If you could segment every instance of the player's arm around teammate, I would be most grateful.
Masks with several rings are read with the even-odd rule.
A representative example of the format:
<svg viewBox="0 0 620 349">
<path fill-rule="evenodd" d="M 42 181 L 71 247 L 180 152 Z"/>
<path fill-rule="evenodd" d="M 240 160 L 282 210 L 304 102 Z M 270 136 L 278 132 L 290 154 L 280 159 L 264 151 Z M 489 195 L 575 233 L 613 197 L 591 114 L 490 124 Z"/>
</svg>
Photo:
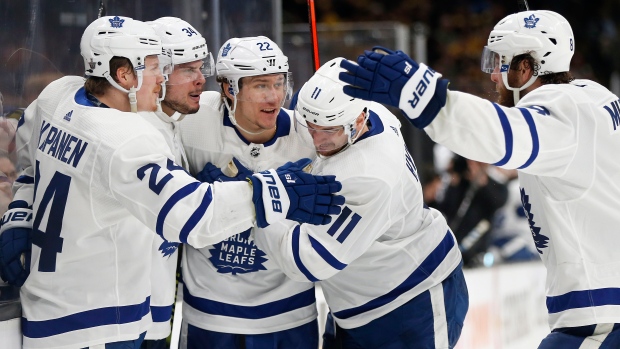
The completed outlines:
<svg viewBox="0 0 620 349">
<path fill-rule="evenodd" d="M 288 276 L 299 281 L 314 281 L 320 284 L 337 327 L 335 332 L 324 334 L 325 347 L 354 348 L 359 342 L 372 349 L 392 345 L 396 347 L 444 348 L 453 347 L 458 339 L 468 304 L 467 292 L 461 268 L 461 254 L 443 216 L 437 211 L 424 206 L 417 170 L 400 133 L 400 124 L 394 115 L 380 105 L 345 95 L 337 75 L 344 70 L 339 67 L 341 57 L 325 63 L 300 90 L 295 115 L 299 137 L 309 137 L 318 156 L 312 165 L 312 173 L 335 173 L 343 184 L 342 194 L 347 198 L 341 214 L 328 226 L 314 226 L 284 221 L 274 226 L 254 231 L 257 245 L 273 258 Z"/>
</svg>

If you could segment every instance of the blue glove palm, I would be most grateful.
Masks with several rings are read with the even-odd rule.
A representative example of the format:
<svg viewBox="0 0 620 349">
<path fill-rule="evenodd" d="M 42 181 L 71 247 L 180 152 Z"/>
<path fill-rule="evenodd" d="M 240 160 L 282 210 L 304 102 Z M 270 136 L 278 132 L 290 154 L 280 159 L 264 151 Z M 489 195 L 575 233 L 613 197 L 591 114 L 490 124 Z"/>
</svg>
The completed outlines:
<svg viewBox="0 0 620 349">
<path fill-rule="evenodd" d="M 238 171 L 237 175 L 233 177 L 226 176 L 222 171 L 222 170 L 211 163 L 207 163 L 201 171 L 195 176 L 197 180 L 202 182 L 213 183 L 217 181 L 221 182 L 238 181 L 244 181 L 254 173 L 246 168 L 234 157 L 232 160 Z"/>
<path fill-rule="evenodd" d="M 25 208 L 13 208 L 9 205 L 10 210 L 6 212 L 2 218 L 2 229 L 0 233 L 0 277 L 11 285 L 22 286 L 29 274 L 30 270 L 31 248 L 32 244 L 31 240 L 32 232 L 31 224 L 32 220 L 32 210 Z"/>
<path fill-rule="evenodd" d="M 341 190 L 342 186 L 333 176 L 317 176 L 304 172 L 303 168 L 310 163 L 311 159 L 302 159 L 295 162 L 289 162 L 275 170 L 269 170 L 257 173 L 250 177 L 254 189 L 253 200 L 256 209 L 257 225 L 262 228 L 285 218 L 299 222 L 320 225 L 331 223 L 331 215 L 340 214 L 341 210 L 340 206 L 344 204 L 344 196 L 332 195 Z"/>
<path fill-rule="evenodd" d="M 356 64 L 346 60 L 341 61 L 341 67 L 348 71 L 339 74 L 339 78 L 350 86 L 343 86 L 343 91 L 350 96 L 373 101 L 392 106 L 399 107 L 410 120 L 413 125 L 419 128 L 424 128 L 432 121 L 446 102 L 448 80 L 438 78 L 442 76 L 423 64 L 419 64 L 401 51 L 394 51 L 381 47 L 373 47 L 373 51 L 365 51 L 363 55 L 359 56 Z"/>
</svg>

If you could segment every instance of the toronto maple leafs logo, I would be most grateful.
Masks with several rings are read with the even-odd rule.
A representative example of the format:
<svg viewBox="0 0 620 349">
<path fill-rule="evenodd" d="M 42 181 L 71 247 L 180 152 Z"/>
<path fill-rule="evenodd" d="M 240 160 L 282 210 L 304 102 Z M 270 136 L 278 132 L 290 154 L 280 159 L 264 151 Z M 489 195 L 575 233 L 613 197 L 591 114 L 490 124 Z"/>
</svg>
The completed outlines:
<svg viewBox="0 0 620 349">
<path fill-rule="evenodd" d="M 164 240 L 158 249 L 162 253 L 163 257 L 170 257 L 177 249 L 179 244 L 175 242 L 170 242 L 166 240 Z"/>
<path fill-rule="evenodd" d="M 250 228 L 244 232 L 231 237 L 213 246 L 210 250 L 211 256 L 209 259 L 220 274 L 231 273 L 232 275 L 250 273 L 266 269 L 263 264 L 267 261 L 266 254 L 258 248 L 250 237 Z"/>
<path fill-rule="evenodd" d="M 230 43 L 226 43 L 228 44 L 222 49 L 222 57 L 226 57 L 227 56 L 229 51 L 230 51 L 231 47 Z"/>
<path fill-rule="evenodd" d="M 523 188 L 520 189 L 521 196 L 521 200 L 524 210 L 526 218 L 527 217 L 530 228 L 535 244 L 537 250 L 540 255 L 544 253 L 540 250 L 548 247 L 549 238 L 546 236 L 540 233 L 541 228 L 536 226 L 535 227 L 534 215 L 531 211 L 531 205 L 529 202 L 529 196 L 525 192 Z"/>
<path fill-rule="evenodd" d="M 525 28 L 535 28 L 537 23 L 539 20 L 539 18 L 536 18 L 534 14 L 533 14 L 528 17 L 524 18 L 525 24 Z"/>
<path fill-rule="evenodd" d="M 123 24 L 125 20 L 120 18 L 119 16 L 116 16 L 110 19 L 109 20 L 112 28 L 122 28 Z"/>
</svg>

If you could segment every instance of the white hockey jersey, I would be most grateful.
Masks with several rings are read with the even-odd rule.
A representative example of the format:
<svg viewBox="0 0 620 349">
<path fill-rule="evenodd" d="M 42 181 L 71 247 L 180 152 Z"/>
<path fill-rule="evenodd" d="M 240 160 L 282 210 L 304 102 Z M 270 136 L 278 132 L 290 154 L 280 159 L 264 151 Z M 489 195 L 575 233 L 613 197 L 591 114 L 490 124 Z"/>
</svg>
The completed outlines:
<svg viewBox="0 0 620 349">
<path fill-rule="evenodd" d="M 178 244 L 164 239 L 156 234 L 151 234 L 153 238 L 151 277 L 152 287 L 151 292 L 150 307 L 153 324 L 148 330 L 145 338 L 154 340 L 167 338 L 171 332 L 171 326 L 170 322 L 172 311 L 172 306 L 175 301 L 176 281 L 176 270 L 178 258 Z M 153 125 L 161 133 L 174 156 L 173 161 L 187 169 L 187 161 L 180 138 L 178 122 L 163 112 L 140 112 L 139 114 Z M 148 228 L 136 220 L 139 225 L 135 229 L 145 229 L 150 232 Z"/>
<path fill-rule="evenodd" d="M 449 91 L 446 105 L 425 130 L 433 140 L 468 158 L 519 170 L 521 198 L 537 249 L 548 270 L 546 286 L 550 328 L 572 327 L 603 323 L 620 323 L 620 254 L 616 252 L 620 225 L 620 163 L 613 151 L 620 149 L 620 100 L 601 85 L 587 80 L 576 80 L 569 84 L 545 85 L 530 92 L 513 108 L 506 108 L 468 94 Z"/>
<path fill-rule="evenodd" d="M 442 282 L 461 262 L 462 258 L 454 237 L 441 213 L 424 205 L 417 171 L 400 132 L 400 123 L 394 115 L 381 105 L 372 102 L 370 109 L 370 129 L 346 150 L 327 158 L 317 158 L 313 164 L 313 174 L 335 174 L 343 185 L 340 194 L 345 196 L 346 201 L 341 214 L 328 225 L 315 226 L 287 221 L 254 231 L 257 245 L 273 258 L 288 276 L 298 281 L 319 281 L 328 305 L 338 324 L 347 329 L 359 327 L 390 312 L 432 287 Z"/>
<path fill-rule="evenodd" d="M 269 255 L 257 248 L 248 230 L 214 245 L 199 249 L 187 246 L 183 258 L 184 303 L 183 308 L 183 318 L 191 325 L 212 331 L 243 334 L 260 334 L 290 329 L 312 321 L 317 317 L 313 284 L 296 282 L 286 277 Z M 316 155 L 312 148 L 301 145 L 294 133 L 292 117 L 282 108 L 278 116 L 276 134 L 273 139 L 263 144 L 256 144 L 246 141 L 232 124 L 218 92 L 208 92 L 202 93 L 200 110 L 195 114 L 187 115 L 180 126 L 183 141 L 192 174 L 200 172 L 208 161 L 220 168 L 226 168 L 233 157 L 240 161 L 245 167 L 255 172 L 278 167 L 289 161 L 295 161 L 301 158 L 312 158 Z"/>
<path fill-rule="evenodd" d="M 123 230 L 124 223 L 137 217 L 142 223 L 169 241 L 187 243 L 200 247 L 218 242 L 253 225 L 254 209 L 251 202 L 252 190 L 246 182 L 209 185 L 199 183 L 172 161 L 173 155 L 162 134 L 139 115 L 96 106 L 83 89 L 84 79 L 77 77 L 65 77 L 51 83 L 27 109 L 17 131 L 18 167 L 26 169 L 20 178 L 15 199 L 33 203 L 34 216 L 31 273 L 21 290 L 23 310 L 22 327 L 25 348 L 81 348 L 104 343 L 135 339 L 151 325 L 150 311 L 152 234 L 142 229 L 134 231 Z"/>
</svg>

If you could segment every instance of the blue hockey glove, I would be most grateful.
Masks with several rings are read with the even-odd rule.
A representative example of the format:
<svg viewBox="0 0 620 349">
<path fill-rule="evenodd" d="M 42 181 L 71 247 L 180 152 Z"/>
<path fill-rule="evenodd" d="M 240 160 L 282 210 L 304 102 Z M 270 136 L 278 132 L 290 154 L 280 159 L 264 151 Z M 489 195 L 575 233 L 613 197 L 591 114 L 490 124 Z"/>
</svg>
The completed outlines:
<svg viewBox="0 0 620 349">
<path fill-rule="evenodd" d="M 346 60 L 341 60 L 341 67 L 348 71 L 339 74 L 339 78 L 344 82 L 350 85 L 343 88 L 344 92 L 352 97 L 370 100 L 400 108 L 414 126 L 423 128 L 429 125 L 446 102 L 448 80 L 440 79 L 441 75 L 424 64 L 419 64 L 401 51 L 394 51 L 377 46 L 358 57 L 357 64 Z"/>
<path fill-rule="evenodd" d="M 285 218 L 299 222 L 320 225 L 331 223 L 331 215 L 341 214 L 341 207 L 345 201 L 343 196 L 333 194 L 341 190 L 342 186 L 333 176 L 317 176 L 304 172 L 303 168 L 311 163 L 311 159 L 302 159 L 295 162 L 288 162 L 276 170 L 272 169 L 255 174 L 249 177 L 253 185 L 253 200 L 256 210 L 257 226 L 262 228 Z"/>
<path fill-rule="evenodd" d="M 222 171 L 222 170 L 211 163 L 207 163 L 201 171 L 195 176 L 198 181 L 204 182 L 213 183 L 217 181 L 221 182 L 238 181 L 244 181 L 254 173 L 246 168 L 234 157 L 232 160 L 237 169 L 238 173 L 236 176 L 232 177 L 226 176 Z"/>
<path fill-rule="evenodd" d="M 14 202 L 9 205 L 9 210 L 2 216 L 2 226 L 0 229 L 0 278 L 12 285 L 17 286 L 22 286 L 30 272 L 30 268 L 32 225 L 32 210 L 28 208 L 16 207 L 11 206 L 23 206 L 21 205 L 12 205 L 18 202 Z"/>
</svg>

